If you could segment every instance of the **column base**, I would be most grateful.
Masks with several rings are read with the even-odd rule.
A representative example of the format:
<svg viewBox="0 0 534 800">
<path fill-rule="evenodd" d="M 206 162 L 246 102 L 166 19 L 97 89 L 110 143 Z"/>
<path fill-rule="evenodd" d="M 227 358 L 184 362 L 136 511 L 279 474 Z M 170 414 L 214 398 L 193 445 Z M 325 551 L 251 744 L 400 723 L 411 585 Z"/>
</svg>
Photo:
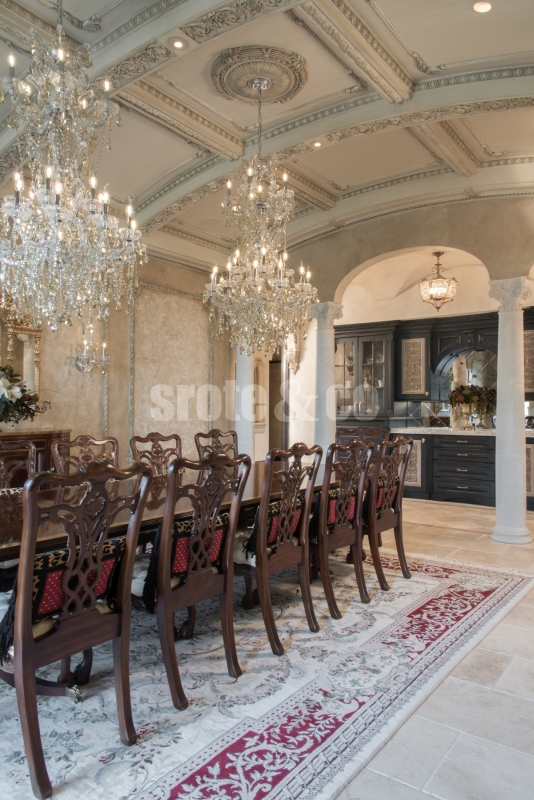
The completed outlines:
<svg viewBox="0 0 534 800">
<path fill-rule="evenodd" d="M 526 528 L 510 528 L 496 525 L 493 529 L 491 536 L 490 535 L 491 540 L 507 544 L 513 544 L 517 545 L 530 544 L 532 540 L 529 530 Z"/>
</svg>

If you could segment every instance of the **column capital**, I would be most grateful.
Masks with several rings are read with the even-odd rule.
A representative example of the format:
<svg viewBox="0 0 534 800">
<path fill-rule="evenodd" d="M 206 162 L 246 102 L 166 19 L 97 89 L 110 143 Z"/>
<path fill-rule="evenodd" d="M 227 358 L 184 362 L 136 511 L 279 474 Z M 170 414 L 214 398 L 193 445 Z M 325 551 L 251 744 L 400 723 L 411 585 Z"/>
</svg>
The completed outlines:
<svg viewBox="0 0 534 800">
<path fill-rule="evenodd" d="M 333 328 L 335 319 L 341 319 L 343 315 L 342 312 L 343 306 L 339 303 L 330 301 L 326 302 L 313 304 L 310 309 L 312 318 L 317 319 L 317 329 L 329 329 Z"/>
<path fill-rule="evenodd" d="M 531 289 L 532 283 L 531 279 L 525 276 L 519 276 L 514 278 L 489 281 L 490 289 L 490 297 L 496 299 L 500 302 L 500 306 L 499 311 L 506 311 L 521 310 L 523 306 L 523 301 L 529 298 L 532 293 Z"/>
</svg>

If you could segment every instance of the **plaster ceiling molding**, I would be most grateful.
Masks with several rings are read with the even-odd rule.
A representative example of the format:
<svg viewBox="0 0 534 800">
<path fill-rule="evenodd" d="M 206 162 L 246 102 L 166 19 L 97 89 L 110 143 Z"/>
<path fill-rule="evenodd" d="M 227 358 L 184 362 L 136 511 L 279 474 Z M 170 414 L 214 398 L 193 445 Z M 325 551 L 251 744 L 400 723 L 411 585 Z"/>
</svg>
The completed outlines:
<svg viewBox="0 0 534 800">
<path fill-rule="evenodd" d="M 510 184 L 496 184 L 487 186 L 473 187 L 474 196 L 482 198 L 485 197 L 492 197 L 515 196 L 522 195 L 529 196 L 534 194 L 534 183 L 522 183 L 517 182 Z"/>
<path fill-rule="evenodd" d="M 23 28 L 10 21 L 9 24 L 0 13 L 0 31 L 8 38 L 15 48 L 19 48 L 23 51 L 27 51 L 28 55 L 30 54 L 31 40 L 30 34 Z"/>
<path fill-rule="evenodd" d="M 131 33 L 137 28 L 165 14 L 178 6 L 187 2 L 187 0 L 158 0 L 147 7 L 143 9 L 116 28 L 108 33 L 98 41 L 93 43 L 90 49 L 91 55 L 95 55 L 108 46 L 115 43 L 123 37 Z"/>
<path fill-rule="evenodd" d="M 262 103 L 283 103 L 293 98 L 300 90 L 309 78 L 306 62 L 302 56 L 282 49 L 257 45 L 228 48 L 220 54 L 213 64 L 211 70 L 211 77 L 218 92 L 229 100 L 235 100 L 255 105 L 258 101 L 258 93 L 252 82 L 254 78 L 261 77 L 269 82 L 268 88 L 262 91 Z"/>
<path fill-rule="evenodd" d="M 105 74 L 111 85 L 112 94 L 129 84 L 134 82 L 162 64 L 175 57 L 173 53 L 164 45 L 160 43 L 153 43 L 135 53 L 123 61 L 110 67 Z M 103 93 L 103 83 L 101 77 L 92 81 L 90 85 L 98 99 Z"/>
<path fill-rule="evenodd" d="M 296 0 L 234 0 L 223 7 L 210 12 L 203 15 L 185 25 L 181 26 L 181 30 L 189 37 L 199 44 L 215 37 L 258 17 L 283 9 L 296 4 Z"/>
<path fill-rule="evenodd" d="M 139 111 L 149 118 L 164 125 L 190 142 L 194 142 L 201 145 L 211 151 L 231 160 L 239 159 L 244 153 L 244 143 L 236 136 L 202 115 L 184 105 L 177 100 L 145 81 L 141 80 L 121 93 L 120 97 L 123 102 Z"/>
<path fill-rule="evenodd" d="M 478 71 L 448 76 L 426 80 L 419 82 L 414 86 L 414 91 L 418 92 L 443 88 L 452 86 L 498 80 L 504 80 L 534 76 L 534 65 L 526 65 L 522 66 Z"/>
<path fill-rule="evenodd" d="M 428 178 L 452 173 L 453 169 L 447 165 L 436 169 L 431 169 L 417 172 L 407 175 L 381 181 L 373 184 L 369 184 L 365 186 L 355 188 L 343 193 L 338 197 L 338 201 L 341 201 L 382 189 L 390 188 L 390 187 Z"/>
<path fill-rule="evenodd" d="M 281 161 L 287 159 L 303 154 L 312 152 L 314 149 L 307 144 L 302 142 L 283 149 L 277 152 L 274 157 L 277 161 Z"/>
<path fill-rule="evenodd" d="M 287 183 L 294 191 L 297 197 L 303 201 L 307 206 L 311 205 L 322 210 L 335 207 L 337 201 L 336 197 L 319 186 L 315 183 L 299 174 L 290 168 L 286 167 L 285 170 L 288 177 Z"/>
<path fill-rule="evenodd" d="M 325 134 L 326 139 L 333 144 L 363 135 L 373 134 L 388 129 L 421 125 L 450 118 L 461 117 L 478 114 L 482 114 L 534 107 L 534 96 L 527 96 L 485 101 L 478 101 L 435 108 L 422 111 L 409 112 L 363 123 Z"/>
<path fill-rule="evenodd" d="M 534 156 L 518 156 L 514 157 L 510 157 L 498 158 L 481 162 L 480 167 L 483 168 L 499 166 L 507 166 L 534 163 Z"/>
<path fill-rule="evenodd" d="M 219 177 L 201 186 L 160 211 L 152 217 L 146 221 L 142 227 L 143 232 L 147 234 L 159 228 L 167 222 L 177 216 L 191 205 L 198 202 L 208 195 L 213 193 L 224 187 L 228 180 L 237 180 L 241 174 L 241 170 L 239 169 L 227 174 Z"/>
<path fill-rule="evenodd" d="M 316 0 L 299 6 L 299 13 L 304 14 L 314 28 L 321 34 L 328 37 L 341 52 L 353 62 L 360 72 L 364 74 L 374 88 L 391 103 L 402 103 L 412 96 L 414 86 L 411 79 L 384 46 L 355 13 L 341 0 Z"/>
<path fill-rule="evenodd" d="M 101 17 L 99 17 L 95 14 L 83 21 L 64 9 L 62 12 L 64 20 L 65 19 L 78 29 L 92 32 L 100 30 Z M 56 6 L 48 0 L 38 0 L 44 7 L 55 9 Z"/>
<path fill-rule="evenodd" d="M 340 54 L 339 48 L 330 46 L 313 30 L 291 9 L 284 12 L 287 18 L 310 36 L 343 68 L 354 82 L 354 86 L 351 88 L 351 92 L 362 92 L 366 90 L 367 86 L 363 80 L 347 66 L 346 61 Z"/>
<path fill-rule="evenodd" d="M 2 26 L 8 33 L 10 27 L 15 32 L 19 31 L 20 29 L 13 19 L 13 17 L 23 20 L 27 27 L 27 32 L 29 35 L 31 27 L 37 29 L 41 35 L 48 39 L 54 38 L 56 31 L 56 26 L 47 22 L 37 15 L 12 0 L 0 0 L 0 17 L 2 21 Z M 75 50 L 80 47 L 80 43 L 65 34 L 65 36 L 71 48 Z"/>
<path fill-rule="evenodd" d="M 215 155 L 177 176 L 143 200 L 136 206 L 136 215 L 138 215 L 144 210 L 170 192 L 174 191 L 177 188 L 205 171 L 215 167 L 220 164 L 223 160 L 219 155 Z"/>
<path fill-rule="evenodd" d="M 412 58 L 418 70 L 424 74 L 433 75 L 439 74 L 442 70 L 442 67 L 429 67 L 419 54 L 414 51 L 402 36 L 398 30 L 384 13 L 373 0 L 365 0 L 368 5 L 388 29 L 410 57 Z"/>
<path fill-rule="evenodd" d="M 412 134 L 433 153 L 440 158 L 458 174 L 466 177 L 475 174 L 480 164 L 478 160 L 450 125 L 446 122 L 435 122 L 433 123 L 424 123 L 409 129 Z"/>
<path fill-rule="evenodd" d="M 201 246 L 210 248 L 211 249 L 228 254 L 230 248 L 212 241 L 166 225 L 163 225 L 159 230 L 164 233 L 186 240 L 190 241 Z"/>
</svg>

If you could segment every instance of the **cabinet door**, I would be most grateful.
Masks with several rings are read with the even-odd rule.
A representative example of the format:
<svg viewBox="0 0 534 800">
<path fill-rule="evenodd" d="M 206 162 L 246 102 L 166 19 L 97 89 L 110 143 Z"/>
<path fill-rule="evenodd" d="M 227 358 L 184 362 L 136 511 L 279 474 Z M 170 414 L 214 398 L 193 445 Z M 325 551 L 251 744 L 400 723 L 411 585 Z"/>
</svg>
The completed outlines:
<svg viewBox="0 0 534 800">
<path fill-rule="evenodd" d="M 428 332 L 415 335 L 401 335 L 397 337 L 397 359 L 396 400 L 418 401 L 428 399 L 430 392 L 430 337 Z"/>
<path fill-rule="evenodd" d="M 406 473 L 404 494 L 406 497 L 423 498 L 428 498 L 431 491 L 431 487 L 432 477 L 431 473 L 432 441 L 430 436 L 413 436 L 413 446 Z"/>
<path fill-rule="evenodd" d="M 356 350 L 354 340 L 336 340 L 335 345 L 335 362 L 336 406 L 337 415 L 343 418 L 351 414 L 353 410 L 354 404 L 355 372 L 355 362 Z"/>
<path fill-rule="evenodd" d="M 358 348 L 358 359 L 356 379 L 356 388 L 354 394 L 354 415 L 360 418 L 382 416 L 388 411 L 387 403 L 388 391 L 388 341 L 387 336 L 380 336 L 374 337 L 359 337 Z"/>
</svg>

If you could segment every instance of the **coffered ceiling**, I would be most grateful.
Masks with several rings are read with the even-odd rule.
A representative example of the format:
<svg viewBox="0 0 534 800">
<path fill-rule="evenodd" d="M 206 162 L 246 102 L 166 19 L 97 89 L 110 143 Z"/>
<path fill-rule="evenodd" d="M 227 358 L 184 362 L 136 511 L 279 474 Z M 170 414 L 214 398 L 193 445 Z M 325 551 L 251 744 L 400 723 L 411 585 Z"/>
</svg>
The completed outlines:
<svg viewBox="0 0 534 800">
<path fill-rule="evenodd" d="M 470 0 L 235 0 L 223 3 L 198 0 L 64 0 L 64 27 L 73 44 L 89 43 L 93 63 L 91 79 L 109 77 L 124 125 L 113 132 L 112 150 L 99 153 L 99 180 L 108 184 L 116 207 L 132 197 L 151 252 L 203 269 L 224 261 L 233 239 L 220 210 L 225 185 L 256 146 L 256 105 L 230 98 L 233 88 L 251 74 L 246 49 L 251 47 L 286 100 L 263 105 L 264 153 L 275 154 L 297 196 L 297 211 L 288 231 L 291 246 L 377 214 L 398 213 L 413 206 L 534 193 L 534 3 L 530 0 L 493 0 L 489 14 L 476 13 Z M 28 47 L 31 26 L 47 39 L 55 26 L 55 0 L 0 0 L 0 75 L 7 75 L 7 54 L 15 47 L 17 75 L 29 68 Z M 0 178 L 8 192 L 13 170 L 21 166 L 16 133 L 7 126 L 8 102 L 0 112 Z M 218 78 L 212 77 L 216 61 L 223 66 Z"/>
</svg>

